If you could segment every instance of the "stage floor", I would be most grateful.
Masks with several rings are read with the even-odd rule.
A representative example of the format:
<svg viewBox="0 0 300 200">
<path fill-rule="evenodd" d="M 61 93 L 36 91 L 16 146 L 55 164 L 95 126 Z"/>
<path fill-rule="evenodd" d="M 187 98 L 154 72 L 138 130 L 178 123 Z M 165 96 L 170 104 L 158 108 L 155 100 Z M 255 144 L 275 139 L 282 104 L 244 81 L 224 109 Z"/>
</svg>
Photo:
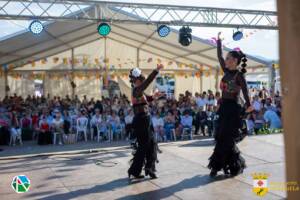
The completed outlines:
<svg viewBox="0 0 300 200">
<path fill-rule="evenodd" d="M 214 199 L 231 200 L 262 199 L 252 192 L 253 182 L 252 173 L 269 173 L 268 183 L 283 183 L 285 179 L 284 146 L 282 134 L 268 135 L 247 137 L 239 146 L 248 166 L 242 175 L 232 178 L 225 178 L 222 174 L 213 180 L 208 176 L 209 171 L 206 167 L 208 163 L 208 158 L 211 154 L 213 149 L 213 140 L 207 138 L 196 140 L 160 144 L 160 149 L 164 152 L 159 157 L 159 163 L 157 167 L 159 178 L 154 180 L 146 179 L 138 181 L 128 182 L 127 171 L 131 157 L 131 149 L 121 143 L 112 147 L 103 147 L 96 149 L 99 145 L 94 143 L 87 147 L 92 147 L 95 151 L 81 153 L 81 150 L 71 151 L 68 146 L 64 147 L 58 146 L 41 147 L 46 154 L 48 149 L 55 149 L 55 153 L 36 157 L 31 148 L 17 147 L 15 151 L 12 146 L 0 153 L 0 195 L 2 200 L 25 199 L 61 200 L 72 199 L 84 199 L 88 200 L 111 199 L 127 200 L 144 199 L 154 200 L 159 199 L 203 199 L 207 200 Z M 31 188 L 27 193 L 19 194 L 15 193 L 11 186 L 12 178 L 17 175 L 25 175 L 31 180 Z M 282 199 L 286 198 L 286 192 L 282 191 L 270 190 L 263 199 Z M 31 157 L 22 157 L 11 159 L 3 156 L 21 155 L 21 151 L 25 156 L 27 150 Z M 59 152 L 62 148 L 65 152 Z"/>
</svg>

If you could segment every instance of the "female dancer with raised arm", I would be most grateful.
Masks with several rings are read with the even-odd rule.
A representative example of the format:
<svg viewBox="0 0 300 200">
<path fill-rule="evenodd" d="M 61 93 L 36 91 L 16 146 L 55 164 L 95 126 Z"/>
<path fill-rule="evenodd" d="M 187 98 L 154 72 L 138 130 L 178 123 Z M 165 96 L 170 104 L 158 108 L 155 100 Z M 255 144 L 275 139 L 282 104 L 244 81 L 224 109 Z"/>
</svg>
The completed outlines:
<svg viewBox="0 0 300 200">
<path fill-rule="evenodd" d="M 145 162 L 145 175 L 148 175 L 152 178 L 157 178 L 155 171 L 155 164 L 157 157 L 157 145 L 155 141 L 153 131 L 151 125 L 151 120 L 148 109 L 148 102 L 153 100 L 153 97 L 158 97 L 161 94 L 157 93 L 152 97 L 145 95 L 144 92 L 159 72 L 159 70 L 163 68 L 163 64 L 158 64 L 156 69 L 152 71 L 152 72 L 146 79 L 142 74 L 141 70 L 137 68 L 132 69 L 129 76 L 132 87 L 132 103 L 134 114 L 132 125 L 134 134 L 136 136 L 138 145 L 137 149 L 132 160 L 132 163 L 128 171 L 129 179 L 132 175 L 135 178 L 144 178 L 141 172 Z"/>
<path fill-rule="evenodd" d="M 240 129 L 242 124 L 241 113 L 241 107 L 238 102 L 240 90 L 242 90 L 245 102 L 247 108 L 246 112 L 251 112 L 253 109 L 250 104 L 248 93 L 247 84 L 244 75 L 246 72 L 246 61 L 247 63 L 246 55 L 239 51 L 232 51 L 228 53 L 225 60 L 222 55 L 222 46 L 219 32 L 217 43 L 217 52 L 219 61 L 224 74 L 220 85 L 221 85 L 222 96 L 220 106 L 218 113 L 219 117 L 218 121 L 218 125 L 216 133 L 216 143 L 213 154 L 209 159 L 210 161 L 208 166 L 211 170 L 210 176 L 213 177 L 217 175 L 217 172 L 223 169 L 225 174 L 229 173 L 233 176 L 240 174 L 246 166 L 244 158 L 241 156 L 235 140 L 239 133 L 239 127 Z M 242 61 L 241 70 L 239 66 Z"/>
</svg>

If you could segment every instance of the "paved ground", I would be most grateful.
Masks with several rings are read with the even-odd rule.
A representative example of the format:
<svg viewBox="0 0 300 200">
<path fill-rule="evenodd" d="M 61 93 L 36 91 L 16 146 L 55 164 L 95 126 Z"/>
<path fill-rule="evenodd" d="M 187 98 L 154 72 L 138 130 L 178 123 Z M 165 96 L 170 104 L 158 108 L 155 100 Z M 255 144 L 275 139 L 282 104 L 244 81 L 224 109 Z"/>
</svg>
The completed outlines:
<svg viewBox="0 0 300 200">
<path fill-rule="evenodd" d="M 129 183 L 126 172 L 131 155 L 131 151 L 122 142 L 114 143 L 114 147 L 108 147 L 109 143 L 99 148 L 99 144 L 93 143 L 88 144 L 80 143 L 75 145 L 39 147 L 6 147 L 4 151 L 0 152 L 0 195 L 2 200 L 25 199 L 61 200 L 70 199 L 107 199 L 129 200 L 134 199 L 148 199 L 152 200 L 161 199 L 216 199 L 229 200 L 260 199 L 252 191 L 252 173 L 259 172 L 265 172 L 270 174 L 268 182 L 285 182 L 284 164 L 283 138 L 281 134 L 262 136 L 254 136 L 246 138 L 239 146 L 246 160 L 248 167 L 243 174 L 234 178 L 226 178 L 221 175 L 212 180 L 208 175 L 209 171 L 206 167 L 208 163 L 207 159 L 213 151 L 213 140 L 205 139 L 163 144 L 159 146 L 164 151 L 159 156 L 160 162 L 157 167 L 158 169 L 159 179 L 153 180 L 146 179 L 138 182 Z M 31 181 L 31 190 L 23 195 L 15 193 L 10 186 L 13 177 L 22 174 L 27 175 Z M 270 191 L 263 199 L 284 199 L 286 195 L 283 191 Z M 46 153 L 52 151 L 56 154 L 46 154 L 42 156 L 14 158 L 10 156 L 24 154 L 32 156 L 36 153 Z M 94 149 L 98 147 L 97 151 L 79 153 L 81 149 Z M 58 153 L 63 150 L 68 152 Z"/>
</svg>

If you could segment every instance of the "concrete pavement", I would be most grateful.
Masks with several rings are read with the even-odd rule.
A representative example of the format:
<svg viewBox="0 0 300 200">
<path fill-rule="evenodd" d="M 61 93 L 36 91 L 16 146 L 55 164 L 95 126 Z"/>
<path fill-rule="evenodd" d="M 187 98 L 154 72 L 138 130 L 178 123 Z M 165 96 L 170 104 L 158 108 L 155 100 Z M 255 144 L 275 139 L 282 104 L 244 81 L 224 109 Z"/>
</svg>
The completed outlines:
<svg viewBox="0 0 300 200">
<path fill-rule="evenodd" d="M 206 167 L 214 145 L 211 139 L 206 139 L 159 144 L 163 153 L 158 155 L 160 162 L 157 166 L 159 178 L 154 180 L 146 179 L 138 181 L 128 182 L 127 171 L 131 157 L 131 149 L 123 142 L 115 143 L 113 148 L 109 144 L 100 147 L 96 143 L 78 145 L 75 149 L 70 145 L 65 147 L 55 146 L 42 147 L 44 151 L 38 149 L 25 151 L 26 147 L 9 148 L 0 153 L 0 198 L 5 200 L 22 199 L 42 199 L 46 200 L 83 199 L 117 199 L 121 200 L 142 199 L 149 199 L 153 200 L 160 199 L 228 199 L 232 200 L 249 199 L 261 199 L 252 192 L 252 173 L 264 172 L 270 174 L 268 182 L 285 182 L 285 172 L 283 142 L 283 134 L 270 135 L 247 137 L 239 146 L 247 163 L 247 168 L 242 175 L 232 178 L 227 178 L 221 175 L 214 179 L 208 177 L 209 171 Z M 10 186 L 13 177 L 22 173 L 31 179 L 31 187 L 29 192 L 22 194 L 15 193 Z M 268 192 L 264 199 L 284 199 L 287 194 L 283 191 L 272 191 Z M 94 152 L 86 151 L 82 152 L 83 148 L 97 150 Z M 42 156 L 34 156 L 36 152 L 45 154 Z M 22 153 L 26 154 L 35 157 L 22 157 Z M 48 148 L 56 148 L 50 154 Z M 18 155 L 21 157 L 12 159 L 13 155 Z"/>
</svg>

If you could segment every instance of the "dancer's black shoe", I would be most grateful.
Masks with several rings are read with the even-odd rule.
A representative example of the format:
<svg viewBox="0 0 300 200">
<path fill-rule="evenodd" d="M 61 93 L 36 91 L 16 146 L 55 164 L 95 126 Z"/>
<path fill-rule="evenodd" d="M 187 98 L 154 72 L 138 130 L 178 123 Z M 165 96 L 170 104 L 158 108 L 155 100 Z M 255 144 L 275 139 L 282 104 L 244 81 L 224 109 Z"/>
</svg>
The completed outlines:
<svg viewBox="0 0 300 200">
<path fill-rule="evenodd" d="M 151 179 L 157 179 L 158 177 L 153 171 L 146 169 L 145 171 L 145 175 L 148 176 L 149 175 Z"/>
<path fill-rule="evenodd" d="M 210 177 L 212 177 L 212 178 L 217 176 L 217 171 L 213 169 L 212 169 L 210 173 Z"/>
<path fill-rule="evenodd" d="M 229 175 L 230 173 L 228 169 L 229 168 L 223 168 L 223 171 L 225 175 Z"/>
<path fill-rule="evenodd" d="M 134 179 L 140 179 L 144 178 L 144 175 L 134 175 L 128 172 L 128 176 L 130 180 L 131 179 L 131 175 Z"/>
</svg>

